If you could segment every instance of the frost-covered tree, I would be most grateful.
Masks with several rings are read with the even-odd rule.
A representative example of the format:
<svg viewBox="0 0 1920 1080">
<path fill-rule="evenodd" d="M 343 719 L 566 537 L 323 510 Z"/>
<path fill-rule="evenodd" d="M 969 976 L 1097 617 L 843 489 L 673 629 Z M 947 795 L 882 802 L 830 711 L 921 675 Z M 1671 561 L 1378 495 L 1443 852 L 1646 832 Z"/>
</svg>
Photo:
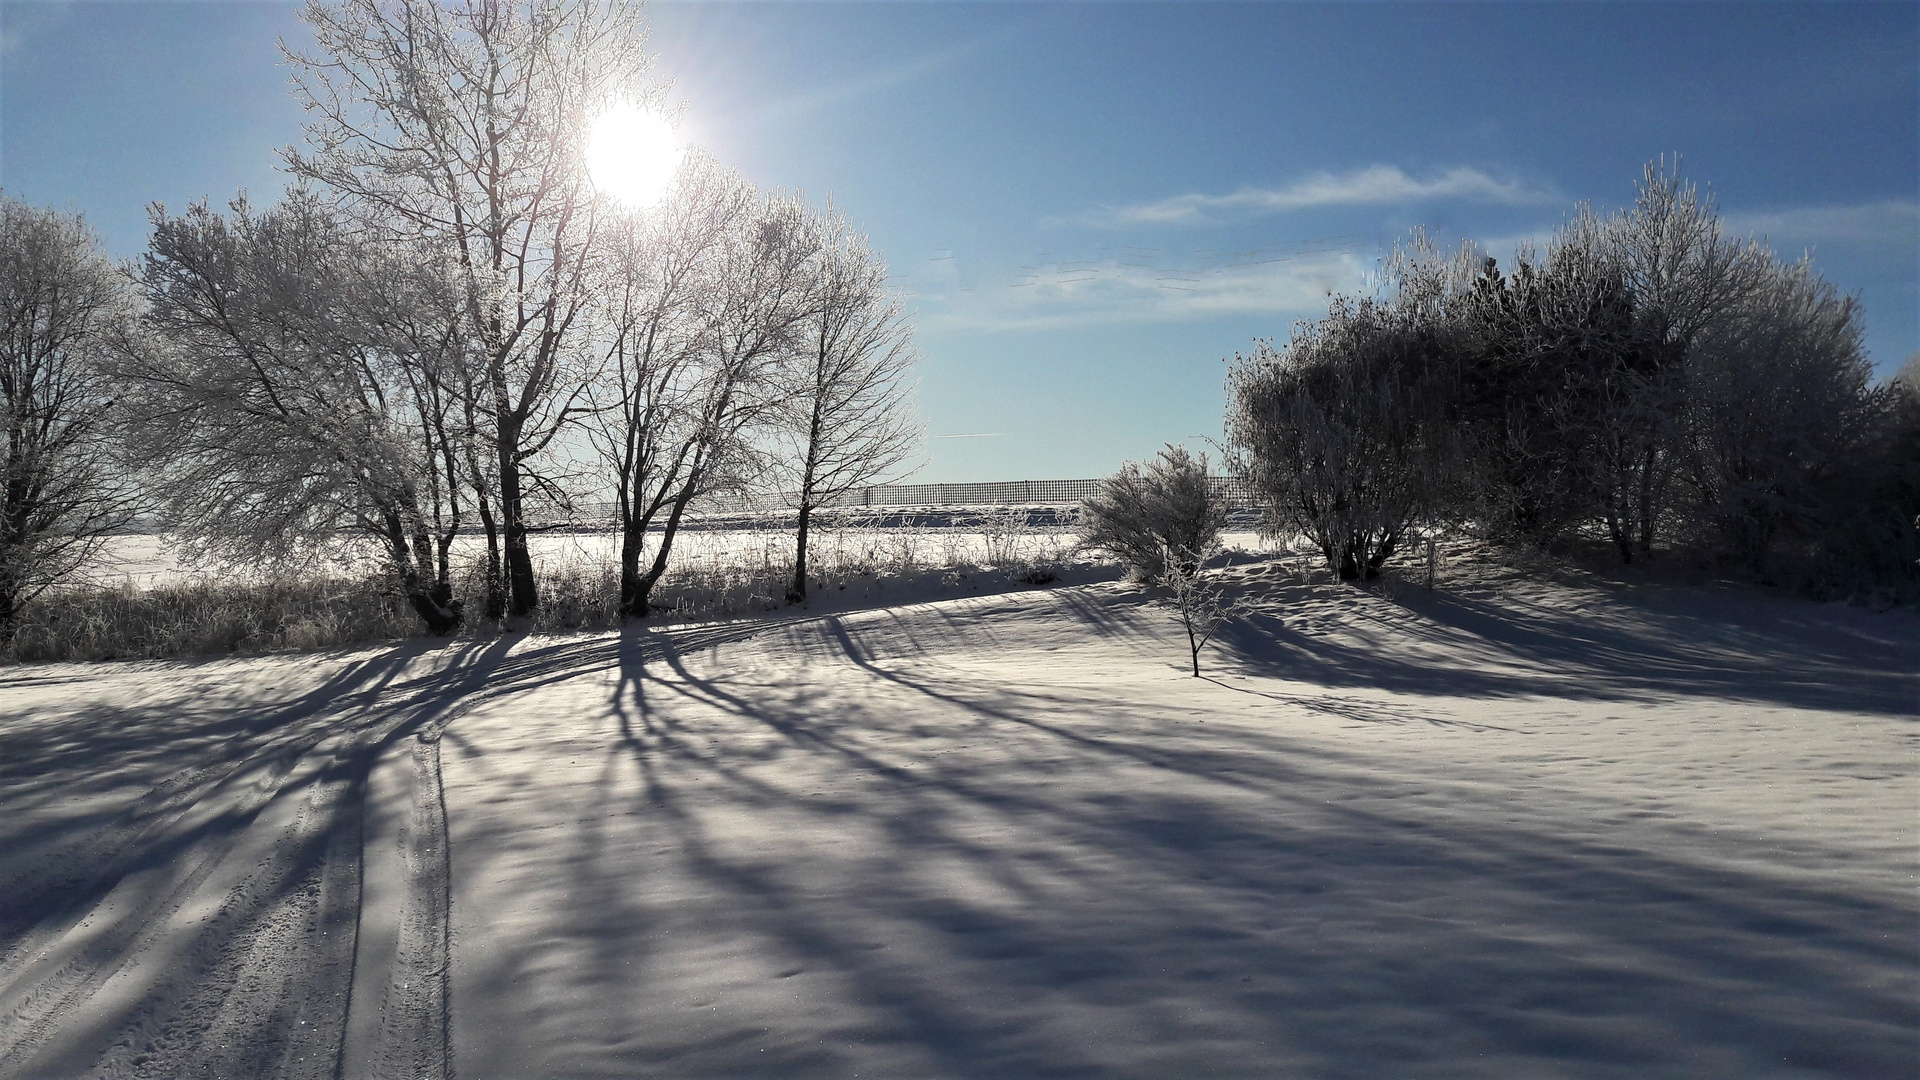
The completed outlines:
<svg viewBox="0 0 1920 1080">
<path fill-rule="evenodd" d="M 234 564 L 326 558 L 336 539 L 373 541 L 427 630 L 444 635 L 459 626 L 462 614 L 449 583 L 448 549 L 460 522 L 461 457 L 453 392 L 466 343 L 457 320 L 417 261 L 396 255 L 345 229 L 313 194 L 295 190 L 284 203 L 257 214 L 241 199 L 223 216 L 199 203 L 177 218 L 156 207 L 151 245 L 138 274 L 146 302 L 143 332 L 124 351 L 119 370 L 133 389 L 134 445 L 156 465 L 156 489 L 173 523 L 204 553 Z"/>
<path fill-rule="evenodd" d="M 594 116 L 617 102 L 645 103 L 656 97 L 640 5 L 607 0 L 311 0 L 304 14 L 317 44 L 312 56 L 290 52 L 298 96 L 308 111 L 307 146 L 285 152 L 290 171 L 342 195 L 371 225 L 409 235 L 453 255 L 464 318 L 480 359 L 473 404 L 492 443 L 484 477 L 496 487 L 488 525 L 497 516 L 511 613 L 523 616 L 538 604 L 528 540 L 528 500 L 557 491 L 541 464 L 568 421 L 579 413 L 595 248 L 605 206 L 584 173 L 584 141 Z"/>
<path fill-rule="evenodd" d="M 1153 581 L 1167 590 L 1167 601 L 1186 638 L 1192 675 L 1200 678 L 1199 655 L 1214 639 L 1222 626 L 1244 612 L 1242 603 L 1229 597 L 1219 581 L 1207 575 L 1204 563 L 1219 550 L 1217 539 L 1195 553 L 1196 558 L 1185 562 L 1169 561 L 1160 575 Z"/>
<path fill-rule="evenodd" d="M 604 377 L 593 389 L 592 440 L 611 469 L 621 527 L 621 612 L 627 617 L 644 617 L 651 611 L 651 592 L 670 564 L 674 542 L 690 506 L 707 495 L 753 486 L 765 462 L 753 440 L 780 400 L 778 374 L 798 339 L 802 321 L 813 309 L 813 268 L 821 246 L 813 218 L 799 199 L 759 195 L 736 175 L 697 155 L 687 163 L 659 211 L 626 222 L 607 259 L 604 288 Z"/>
<path fill-rule="evenodd" d="M 646 546 L 702 463 L 701 397 L 710 389 L 710 342 L 703 315 L 710 291 L 725 287 L 721 268 L 728 239 L 754 212 L 757 197 L 749 184 L 703 155 L 689 156 L 663 202 L 648 214 L 628 217 L 607 232 L 598 324 L 604 331 L 601 377 L 588 385 L 593 408 L 587 429 L 611 475 L 620 539 L 621 612 L 628 616 L 646 615 L 648 589 L 643 583 Z"/>
<path fill-rule="evenodd" d="M 1920 351 L 1916 351 L 1908 357 L 1901 367 L 1888 381 L 1889 386 L 1909 395 L 1920 397 Z"/>
<path fill-rule="evenodd" d="M 1448 317 L 1456 323 L 1458 418 L 1464 460 L 1443 516 L 1474 524 L 1491 538 L 1549 548 L 1596 518 L 1597 420 L 1609 376 L 1632 343 L 1632 302 L 1621 273 L 1556 242 L 1542 260 L 1523 248 L 1508 274 L 1487 258 L 1470 286 L 1451 303 Z"/>
<path fill-rule="evenodd" d="M 1803 544 L 1818 519 L 1836 509 L 1827 496 L 1853 450 L 1848 433 L 1870 427 L 1866 367 L 1859 348 L 1858 304 L 1818 278 L 1808 263 L 1783 263 L 1760 242 L 1729 236 L 1710 198 L 1679 178 L 1675 166 L 1649 164 L 1633 205 L 1607 216 L 1583 205 L 1549 241 L 1543 258 L 1523 247 L 1508 273 L 1470 251 L 1440 256 L 1418 236 L 1390 259 L 1377 296 L 1336 300 L 1327 318 L 1303 325 L 1283 351 L 1264 345 L 1233 374 L 1229 431 L 1237 462 L 1272 501 L 1278 520 L 1312 536 L 1343 576 L 1370 576 L 1414 517 L 1451 521 L 1495 538 L 1547 545 L 1599 523 L 1624 562 L 1647 557 L 1659 542 L 1686 544 L 1715 559 L 1760 569 L 1777 541 Z"/>
<path fill-rule="evenodd" d="M 796 561 L 787 601 L 794 604 L 806 598 L 808 545 L 813 512 L 848 491 L 876 482 L 906 461 L 919 444 L 923 431 L 913 416 L 911 374 L 917 359 L 904 306 L 887 288 L 885 263 L 831 206 L 816 224 L 825 242 L 813 266 L 813 294 L 776 387 L 771 483 L 791 500 L 797 514 Z"/>
<path fill-rule="evenodd" d="M 130 317 L 129 291 L 120 272 L 99 253 L 97 237 L 80 218 L 33 207 L 0 194 L 0 436 L 5 440 L 0 459 L 0 645 L 11 639 L 21 607 L 89 562 L 111 531 L 128 523 L 133 515 L 135 488 L 116 450 L 117 391 L 110 376 L 109 350 Z"/>
<path fill-rule="evenodd" d="M 1324 320 L 1299 324 L 1284 349 L 1265 341 L 1239 360 L 1229 377 L 1228 445 L 1234 469 L 1266 505 L 1272 525 L 1307 535 L 1342 580 L 1375 579 L 1410 527 L 1443 513 L 1458 455 L 1458 432 L 1453 413 L 1458 344 L 1447 316 L 1448 305 L 1470 278 L 1472 250 L 1439 254 L 1418 235 L 1389 262 L 1385 296 L 1358 300 L 1336 298 Z"/>
<path fill-rule="evenodd" d="M 1858 302 L 1819 278 L 1805 261 L 1786 265 L 1770 259 L 1737 306 L 1727 308 L 1695 337 L 1690 355 L 1681 443 L 1677 449 L 1679 481 L 1686 490 L 1689 537 L 1722 560 L 1765 573 L 1778 540 L 1812 535 L 1833 510 L 1829 498 L 1842 474 L 1858 467 L 1855 439 L 1873 422 L 1869 364 L 1862 351 Z"/>
<path fill-rule="evenodd" d="M 1102 481 L 1099 490 L 1081 508 L 1082 545 L 1106 551 L 1124 560 L 1135 580 L 1158 581 L 1171 571 L 1192 575 L 1216 549 L 1229 509 L 1225 498 L 1212 486 L 1205 453 L 1196 458 L 1183 447 L 1169 445 L 1144 465 L 1127 461 L 1118 472 Z"/>
<path fill-rule="evenodd" d="M 1651 555 L 1659 531 L 1676 516 L 1689 397 L 1690 368 L 1702 343 L 1748 310 L 1772 259 L 1760 245 L 1728 235 L 1710 196 L 1679 177 L 1677 164 L 1648 163 L 1634 205 L 1604 219 L 1586 207 L 1554 238 L 1565 260 L 1586 265 L 1596 275 L 1618 275 L 1632 303 L 1632 334 L 1595 386 L 1593 419 L 1597 488 L 1610 536 L 1624 561 Z"/>
</svg>

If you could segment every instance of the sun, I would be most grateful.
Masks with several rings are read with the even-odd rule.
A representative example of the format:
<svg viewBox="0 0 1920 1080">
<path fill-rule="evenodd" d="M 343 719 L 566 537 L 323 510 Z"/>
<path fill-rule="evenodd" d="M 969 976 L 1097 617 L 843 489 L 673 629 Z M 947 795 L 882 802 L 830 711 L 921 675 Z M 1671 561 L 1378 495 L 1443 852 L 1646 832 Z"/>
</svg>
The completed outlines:
<svg viewBox="0 0 1920 1080">
<path fill-rule="evenodd" d="M 629 207 L 644 208 L 657 203 L 671 185 L 679 165 L 683 150 L 670 124 L 658 114 L 625 101 L 611 106 L 592 124 L 585 159 L 595 189 L 608 193 Z"/>
</svg>

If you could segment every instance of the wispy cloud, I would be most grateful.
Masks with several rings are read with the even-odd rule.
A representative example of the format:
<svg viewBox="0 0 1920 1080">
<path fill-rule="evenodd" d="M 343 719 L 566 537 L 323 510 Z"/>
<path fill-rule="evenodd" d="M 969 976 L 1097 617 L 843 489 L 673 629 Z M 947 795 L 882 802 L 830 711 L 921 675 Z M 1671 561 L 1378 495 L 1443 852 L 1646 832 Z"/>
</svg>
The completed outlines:
<svg viewBox="0 0 1920 1080">
<path fill-rule="evenodd" d="M 1849 205 L 1818 205 L 1759 211 L 1723 212 L 1721 221 L 1728 234 L 1765 241 L 1772 249 L 1789 258 L 1797 257 L 1801 249 L 1831 245 L 1863 246 L 1910 254 L 1920 242 L 1920 201 L 1889 199 Z M 1523 244 L 1543 256 L 1557 233 L 1557 228 L 1543 228 L 1479 241 L 1482 250 L 1505 261 Z"/>
<path fill-rule="evenodd" d="M 1920 235 L 1920 201 L 1890 199 L 1851 205 L 1809 206 L 1768 211 L 1724 214 L 1724 222 L 1733 234 L 1767 238 L 1774 247 L 1842 243 L 1900 245 L 1911 251 Z"/>
<path fill-rule="evenodd" d="M 54 30 L 73 16 L 73 5 L 66 3 L 18 4 L 10 3 L 0 6 L 0 56 L 11 56 L 23 53 L 31 47 L 32 40 L 44 31 Z"/>
<path fill-rule="evenodd" d="M 1004 280 L 961 290 L 922 291 L 917 295 L 926 323 L 935 328 L 997 331 L 1036 330 L 1187 321 L 1250 314 L 1277 316 L 1276 332 L 1285 332 L 1284 321 L 1323 312 L 1328 294 L 1363 289 L 1374 258 L 1370 246 L 1358 238 L 1341 237 L 1276 245 L 1249 251 L 1167 253 L 1151 248 L 1129 248 L 1087 260 L 1041 262 L 1017 269 Z"/>
<path fill-rule="evenodd" d="M 1215 223 L 1223 217 L 1287 213 L 1316 207 L 1401 204 L 1450 199 L 1510 205 L 1529 205 L 1552 201 L 1558 196 L 1517 179 L 1500 179 L 1478 169 L 1460 166 L 1423 178 L 1414 177 L 1395 166 L 1379 165 L 1345 174 L 1315 173 L 1282 188 L 1247 187 L 1225 195 L 1189 193 L 1134 206 L 1108 207 L 1080 219 L 1080 223 L 1108 227 Z"/>
<path fill-rule="evenodd" d="M 1017 23 L 959 41 L 939 51 L 907 59 L 882 68 L 851 73 L 812 92 L 786 98 L 759 116 L 763 122 L 788 123 L 832 107 L 884 94 L 901 86 L 939 75 L 973 56 L 991 51 L 1006 41 L 1018 39 L 1026 27 L 1024 22 Z"/>
</svg>

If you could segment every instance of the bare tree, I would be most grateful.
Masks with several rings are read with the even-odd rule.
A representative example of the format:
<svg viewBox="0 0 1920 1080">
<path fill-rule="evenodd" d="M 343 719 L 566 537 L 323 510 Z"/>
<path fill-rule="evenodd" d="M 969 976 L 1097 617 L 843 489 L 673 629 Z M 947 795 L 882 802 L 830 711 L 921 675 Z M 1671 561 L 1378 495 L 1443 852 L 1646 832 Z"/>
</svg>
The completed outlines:
<svg viewBox="0 0 1920 1080">
<path fill-rule="evenodd" d="M 1677 469 L 1687 496 L 1691 530 L 1722 559 L 1765 574 L 1781 536 L 1811 536 L 1830 513 L 1831 493 L 1845 488 L 1842 474 L 1860 467 L 1853 444 L 1877 419 L 1870 389 L 1871 366 L 1864 355 L 1858 302 L 1819 278 L 1807 261 L 1790 264 L 1772 262 L 1740 304 L 1696 337 L 1688 371 L 1686 426 Z"/>
<path fill-rule="evenodd" d="M 605 359 L 601 378 L 588 386 L 594 406 L 588 433 L 611 472 L 620 534 L 621 613 L 638 618 L 648 612 L 642 565 L 648 539 L 669 512 L 675 496 L 688 486 L 700 461 L 702 398 L 710 389 L 711 340 L 704 314 L 710 291 L 727 287 L 721 267 L 729 238 L 755 213 L 756 197 L 751 187 L 704 155 L 689 155 L 668 195 L 653 212 L 628 217 L 609 233 L 602 286 Z"/>
<path fill-rule="evenodd" d="M 606 356 L 611 375 L 594 410 L 594 442 L 613 470 L 621 526 L 621 614 L 637 618 L 650 614 L 652 590 L 668 568 L 675 539 L 689 506 L 704 496 L 747 487 L 763 463 L 750 441 L 778 400 L 775 374 L 813 305 L 811 267 L 821 244 L 803 202 L 788 197 L 759 197 L 736 176 L 700 157 L 690 160 L 656 218 L 630 221 L 624 239 L 611 247 Z"/>
<path fill-rule="evenodd" d="M 795 569 L 786 599 L 793 604 L 806 599 L 809 531 L 813 512 L 850 490 L 873 483 L 907 461 L 919 444 L 924 429 L 913 417 L 911 373 L 917 358 L 903 304 L 886 289 L 886 265 L 830 206 L 817 225 L 826 242 L 816 261 L 811 313 L 800 326 L 778 396 L 772 475 L 778 488 L 791 499 L 797 518 Z"/>
<path fill-rule="evenodd" d="M 1198 657 L 1224 624 L 1241 615 L 1244 609 L 1240 602 L 1229 598 L 1218 581 L 1205 575 L 1205 562 L 1220 550 L 1217 538 L 1204 549 L 1177 554 L 1170 550 L 1163 555 L 1162 565 L 1166 568 L 1154 581 L 1168 589 L 1168 601 L 1186 636 L 1192 675 L 1197 678 L 1201 674 Z"/>
<path fill-rule="evenodd" d="M 499 518 L 510 613 L 523 616 L 538 604 L 528 540 L 528 498 L 561 495 L 539 464 L 563 427 L 581 408 L 578 371 L 601 204 L 584 174 L 583 140 L 595 113 L 622 99 L 641 103 L 656 96 L 640 6 L 605 0 L 521 3 L 504 0 L 311 0 L 305 14 L 319 48 L 312 58 L 288 51 L 299 96 L 309 111 L 308 147 L 284 152 L 290 171 L 340 192 L 376 221 L 390 222 L 455 253 L 465 316 L 482 360 L 473 403 L 492 439 L 490 463 L 473 471 L 498 486 L 487 524 Z"/>
<path fill-rule="evenodd" d="M 1633 306 L 1633 334 L 1597 387 L 1596 439 L 1599 491 L 1609 532 L 1624 561 L 1651 556 L 1661 525 L 1671 517 L 1690 400 L 1688 368 L 1701 341 L 1743 310 L 1764 282 L 1771 256 L 1756 243 L 1727 235 L 1711 197 L 1679 178 L 1677 158 L 1670 166 L 1663 160 L 1647 164 L 1634 206 L 1604 220 L 1585 207 L 1554 239 L 1566 256 L 1619 276 Z"/>
<path fill-rule="evenodd" d="M 135 492 L 123 462 L 116 461 L 109 423 L 116 409 L 106 358 L 109 341 L 120 333 L 131 310 L 124 278 L 98 251 L 98 240 L 82 220 L 0 196 L 0 426 L 6 441 L 0 466 L 0 646 L 12 639 L 20 609 L 46 589 L 71 575 L 96 555 L 106 536 L 132 519 Z"/>
<path fill-rule="evenodd" d="M 385 404 L 400 413 L 413 445 L 406 450 L 411 483 L 405 490 L 407 519 L 413 523 L 415 560 L 423 571 L 428 566 L 423 556 L 431 541 L 432 596 L 458 620 L 459 604 L 451 599 L 451 546 L 461 527 L 469 497 L 486 524 L 491 520 L 488 493 L 494 489 L 478 466 L 486 439 L 477 419 L 474 388 L 478 376 L 468 322 L 462 317 L 457 266 L 442 251 L 420 243 L 385 243 L 375 246 L 363 242 L 354 249 L 361 255 L 349 267 L 357 273 L 361 340 L 382 359 L 377 371 L 394 383 Z M 503 611 L 497 547 L 489 543 L 485 601 L 487 618 L 498 619 Z"/>
<path fill-rule="evenodd" d="M 1267 504 L 1272 524 L 1301 531 L 1318 545 L 1330 568 L 1344 580 L 1374 579 L 1410 527 L 1436 514 L 1458 455 L 1456 430 L 1449 413 L 1454 398 L 1451 344 L 1445 338 L 1442 288 L 1463 279 L 1468 254 L 1461 256 L 1408 267 L 1393 293 L 1379 300 L 1337 298 L 1325 320 L 1300 324 L 1284 350 L 1263 342 L 1230 373 L 1227 436 L 1234 469 Z"/>
<path fill-rule="evenodd" d="M 447 323 L 442 306 L 422 301 L 404 266 L 341 230 L 327 208 L 309 193 L 296 191 L 281 205 L 256 215 L 242 199 L 223 217 L 198 204 L 176 219 L 155 208 L 153 242 L 139 274 L 147 298 L 146 334 L 130 342 L 121 363 L 122 374 L 141 389 L 134 399 L 143 451 L 163 464 L 156 484 L 173 520 L 205 553 L 233 563 L 328 557 L 335 538 L 356 536 L 376 540 L 410 604 L 431 632 L 450 633 L 461 621 L 460 604 L 452 598 L 447 555 L 458 517 L 458 448 L 448 435 L 453 410 L 444 374 L 463 348 L 458 326 Z"/>
</svg>

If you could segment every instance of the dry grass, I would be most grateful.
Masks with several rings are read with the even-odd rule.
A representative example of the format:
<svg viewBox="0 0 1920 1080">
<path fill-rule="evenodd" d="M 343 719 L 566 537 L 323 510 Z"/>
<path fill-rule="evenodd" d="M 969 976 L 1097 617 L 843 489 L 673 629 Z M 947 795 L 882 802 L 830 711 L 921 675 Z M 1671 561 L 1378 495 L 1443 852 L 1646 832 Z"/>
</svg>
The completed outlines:
<svg viewBox="0 0 1920 1080">
<path fill-rule="evenodd" d="M 130 584 L 76 587 L 45 595 L 26 607 L 11 645 L 0 651 L 0 661 L 17 663 L 164 658 L 309 650 L 421 636 L 419 622 L 389 578 L 376 575 L 353 578 L 299 576 L 257 579 L 204 578 L 143 588 Z M 1074 534 L 1064 529 L 1029 529 L 1023 515 L 1005 512 L 967 523 L 967 527 L 841 528 L 819 531 L 811 546 L 809 578 L 821 592 L 857 579 L 906 581 L 933 574 L 986 570 L 1024 581 L 1043 579 L 1074 553 Z M 771 531 L 730 534 L 723 549 L 713 543 L 679 553 L 652 597 L 663 621 L 702 621 L 742 617 L 780 609 L 793 572 L 792 534 Z M 618 573 L 609 551 L 608 557 L 549 560 L 538 566 L 541 604 L 523 628 L 537 633 L 600 630 L 618 627 Z M 505 628 L 483 619 L 483 583 L 477 564 L 467 563 L 455 572 L 455 591 L 469 614 L 461 636 L 492 636 Z"/>
<path fill-rule="evenodd" d="M 407 636 L 418 626 L 415 616 L 381 579 L 342 580 L 309 578 L 238 582 L 205 581 L 143 589 L 128 585 L 67 590 L 43 596 L 26 607 L 4 659 L 16 662 L 130 659 L 303 650 Z"/>
</svg>

